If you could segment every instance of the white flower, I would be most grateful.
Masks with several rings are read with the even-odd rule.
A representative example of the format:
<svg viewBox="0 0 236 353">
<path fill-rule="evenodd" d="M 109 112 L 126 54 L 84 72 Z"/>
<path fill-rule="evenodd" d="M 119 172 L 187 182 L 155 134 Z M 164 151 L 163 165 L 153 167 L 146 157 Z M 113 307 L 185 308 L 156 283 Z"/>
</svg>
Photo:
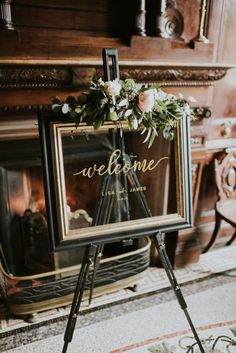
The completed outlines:
<svg viewBox="0 0 236 353">
<path fill-rule="evenodd" d="M 121 84 L 117 81 L 119 80 L 115 80 L 111 81 L 106 81 L 104 84 L 103 89 L 105 93 L 109 96 L 110 96 L 114 97 L 119 95 L 120 93 L 121 88 Z"/>
<path fill-rule="evenodd" d="M 152 111 L 154 105 L 155 99 L 154 95 L 154 91 L 152 88 L 151 90 L 147 90 L 139 93 L 138 98 L 138 106 L 140 110 L 144 113 L 146 113 Z"/>
</svg>

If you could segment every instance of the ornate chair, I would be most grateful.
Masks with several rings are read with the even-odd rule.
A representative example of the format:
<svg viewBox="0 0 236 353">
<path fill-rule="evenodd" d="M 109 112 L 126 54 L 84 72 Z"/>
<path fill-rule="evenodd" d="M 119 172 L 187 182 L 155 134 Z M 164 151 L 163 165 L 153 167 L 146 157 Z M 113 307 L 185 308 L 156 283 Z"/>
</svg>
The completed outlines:
<svg viewBox="0 0 236 353">
<path fill-rule="evenodd" d="M 215 158 L 215 178 L 218 191 L 218 200 L 215 206 L 215 227 L 210 240 L 205 248 L 204 247 L 203 253 L 207 252 L 213 245 L 217 237 L 221 224 L 222 220 L 230 224 L 235 230 L 232 236 L 225 245 L 230 245 L 236 237 L 236 148 L 231 148 L 226 150 L 226 154 L 223 155 L 219 160 Z"/>
</svg>

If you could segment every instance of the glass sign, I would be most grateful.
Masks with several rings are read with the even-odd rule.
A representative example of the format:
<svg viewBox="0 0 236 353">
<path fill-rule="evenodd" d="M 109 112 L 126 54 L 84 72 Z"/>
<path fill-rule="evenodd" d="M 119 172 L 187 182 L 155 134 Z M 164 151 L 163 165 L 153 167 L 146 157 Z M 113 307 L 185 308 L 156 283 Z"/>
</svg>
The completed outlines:
<svg viewBox="0 0 236 353">
<path fill-rule="evenodd" d="M 144 142 L 144 137 L 141 130 L 131 130 L 124 124 L 120 125 L 106 124 L 96 131 L 92 126 L 82 125 L 77 126 L 76 122 L 66 120 L 54 115 L 45 114 L 39 117 L 39 123 L 43 160 L 47 210 L 52 249 L 55 250 L 69 246 L 84 245 L 94 242 L 103 243 L 146 235 L 150 235 L 159 230 L 167 232 L 189 227 L 191 223 L 191 191 L 188 134 L 186 121 L 181 122 L 174 140 L 170 141 L 165 140 L 162 136 L 158 136 L 150 148 Z"/>
</svg>

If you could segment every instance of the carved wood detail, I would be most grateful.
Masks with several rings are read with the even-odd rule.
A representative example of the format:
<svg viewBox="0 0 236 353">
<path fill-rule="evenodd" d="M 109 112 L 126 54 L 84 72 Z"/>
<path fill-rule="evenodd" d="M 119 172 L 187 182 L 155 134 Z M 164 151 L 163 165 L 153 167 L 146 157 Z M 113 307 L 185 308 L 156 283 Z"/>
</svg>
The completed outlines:
<svg viewBox="0 0 236 353">
<path fill-rule="evenodd" d="M 181 86 L 187 85 L 191 85 L 195 86 L 200 85 L 211 85 L 215 81 L 222 79 L 226 75 L 228 68 L 200 68 L 187 67 L 175 68 L 177 67 L 169 68 L 157 68 L 153 67 L 137 68 L 127 68 L 121 67 L 121 76 L 123 79 L 130 78 L 142 82 L 151 82 L 155 81 L 162 82 L 162 86 L 169 85 L 175 85 L 176 82 L 181 82 Z"/>
<path fill-rule="evenodd" d="M 78 88 L 88 87 L 91 80 L 97 77 L 103 77 L 103 72 L 101 67 L 91 67 L 87 68 L 83 67 L 34 67 L 30 66 L 26 67 L 12 67 L 0 66 L 0 89 L 6 88 L 10 89 L 39 88 L 60 88 L 70 86 Z M 135 68 L 127 66 L 129 67 L 121 67 L 121 79 L 131 78 L 141 82 L 162 82 L 162 86 L 169 85 L 177 85 L 180 81 L 182 85 L 191 85 L 195 86 L 200 85 L 210 85 L 214 82 L 222 78 L 226 75 L 228 68 L 200 68 L 187 67 L 175 68 L 177 67 L 170 68 L 144 67 L 137 67 Z"/>
<path fill-rule="evenodd" d="M 163 24 L 163 28 L 162 30 L 164 34 L 163 37 L 166 38 L 178 39 L 182 36 L 184 28 L 184 21 L 183 17 L 181 13 L 176 7 L 176 3 L 172 0 L 168 0 L 167 3 L 167 7 L 163 17 L 163 21 L 162 26 Z"/>
<path fill-rule="evenodd" d="M 12 89 L 21 88 L 49 88 L 62 87 L 71 84 L 73 75 L 71 68 L 35 68 L 31 66 L 27 67 L 5 67 L 1 66 L 0 69 L 0 88 L 14 88 Z"/>
<path fill-rule="evenodd" d="M 0 106 L 0 114 L 4 113 L 4 115 L 14 113 L 34 113 L 43 110 L 51 110 L 51 105 L 45 104 L 39 104 L 27 105 L 21 104 L 23 105 L 8 105 Z"/>
</svg>

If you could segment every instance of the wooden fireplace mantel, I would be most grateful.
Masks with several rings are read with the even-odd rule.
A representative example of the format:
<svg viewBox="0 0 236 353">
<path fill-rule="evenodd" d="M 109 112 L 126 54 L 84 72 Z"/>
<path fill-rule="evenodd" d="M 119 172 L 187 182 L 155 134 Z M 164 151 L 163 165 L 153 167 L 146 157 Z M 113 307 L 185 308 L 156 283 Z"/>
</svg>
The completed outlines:
<svg viewBox="0 0 236 353">
<path fill-rule="evenodd" d="M 65 96 L 70 93 L 74 94 L 78 91 L 82 91 L 88 89 L 91 81 L 99 77 L 103 77 L 103 73 L 101 60 L 94 60 L 70 62 L 52 61 L 36 61 L 30 64 L 13 60 L 7 64 L 0 64 L 0 109 L 1 115 L 7 112 L 30 112 L 35 111 L 51 104 L 51 96 L 58 94 Z M 217 81 L 225 77 L 232 65 L 215 65 L 211 64 L 197 65 L 189 65 L 183 64 L 143 62 L 124 61 L 120 60 L 120 73 L 122 79 L 132 78 L 138 82 L 143 82 L 148 83 L 159 82 L 164 87 L 173 87 L 176 92 L 180 91 L 180 87 L 208 87 L 213 85 Z"/>
<path fill-rule="evenodd" d="M 0 89 L 23 89 L 28 88 L 33 89 L 37 89 L 65 88 L 70 86 L 73 88 L 83 88 L 89 86 L 90 81 L 96 77 L 103 77 L 102 63 L 98 61 L 84 61 L 70 62 L 53 61 L 52 63 L 49 61 L 37 61 L 31 64 L 25 62 L 21 62 L 4 64 L 0 64 Z M 222 79 L 233 66 L 219 65 L 192 65 L 167 63 L 139 62 L 126 62 L 120 61 L 121 79 L 132 78 L 140 82 L 161 82 L 162 86 L 205 86 L 210 85 L 217 80 Z"/>
</svg>

